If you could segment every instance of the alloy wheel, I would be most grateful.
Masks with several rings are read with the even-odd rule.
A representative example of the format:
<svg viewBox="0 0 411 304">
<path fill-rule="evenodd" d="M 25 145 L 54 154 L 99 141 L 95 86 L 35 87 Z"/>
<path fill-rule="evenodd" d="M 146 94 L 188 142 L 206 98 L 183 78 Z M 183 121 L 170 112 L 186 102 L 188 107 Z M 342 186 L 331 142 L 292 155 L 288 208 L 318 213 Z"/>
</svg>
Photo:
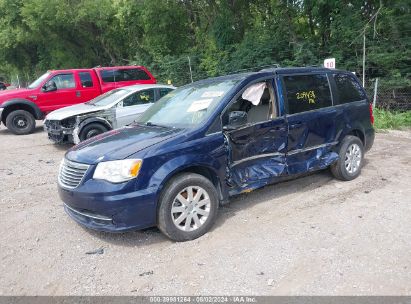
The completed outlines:
<svg viewBox="0 0 411 304">
<path fill-rule="evenodd" d="M 211 204 L 209 195 L 206 190 L 201 187 L 197 186 L 189 186 L 180 191 L 174 199 L 171 209 L 171 214 L 174 225 L 179 229 L 183 231 L 193 231 L 198 229 L 206 222 L 209 215 L 210 211 Z"/>
<path fill-rule="evenodd" d="M 345 155 L 345 168 L 349 174 L 354 174 L 359 170 L 361 163 L 362 158 L 362 154 L 361 149 L 358 144 L 354 143 L 348 147 L 348 148 Z"/>
</svg>

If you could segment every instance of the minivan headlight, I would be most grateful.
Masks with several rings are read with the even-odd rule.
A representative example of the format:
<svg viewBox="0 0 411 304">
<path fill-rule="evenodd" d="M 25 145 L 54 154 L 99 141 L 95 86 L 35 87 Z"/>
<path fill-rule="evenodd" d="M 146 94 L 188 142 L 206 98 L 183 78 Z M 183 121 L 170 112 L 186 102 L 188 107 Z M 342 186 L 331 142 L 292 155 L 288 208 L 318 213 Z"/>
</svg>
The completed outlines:
<svg viewBox="0 0 411 304">
<path fill-rule="evenodd" d="M 124 159 L 126 160 L 121 160 L 101 162 L 97 165 L 96 169 L 93 176 L 93 179 L 99 179 L 108 181 L 114 183 L 119 183 L 127 181 L 137 177 L 141 167 L 142 163 L 142 159 Z"/>
</svg>

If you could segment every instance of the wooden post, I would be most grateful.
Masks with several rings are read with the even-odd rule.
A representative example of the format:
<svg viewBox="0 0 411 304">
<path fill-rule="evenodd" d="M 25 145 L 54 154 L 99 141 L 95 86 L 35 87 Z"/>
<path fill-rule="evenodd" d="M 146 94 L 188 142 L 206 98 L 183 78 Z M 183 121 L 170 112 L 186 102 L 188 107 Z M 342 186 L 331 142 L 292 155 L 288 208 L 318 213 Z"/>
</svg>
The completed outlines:
<svg viewBox="0 0 411 304">
<path fill-rule="evenodd" d="M 365 42 L 365 31 L 364 29 L 363 38 L 363 72 L 362 79 L 363 77 L 362 82 L 364 88 L 365 86 L 365 49 L 366 51 Z"/>
<path fill-rule="evenodd" d="M 192 71 L 191 67 L 191 63 L 190 56 L 188 56 L 189 69 L 190 73 L 191 82 L 193 83 Z"/>
<path fill-rule="evenodd" d="M 378 79 L 380 78 L 376 78 L 374 90 L 373 103 L 373 108 L 377 107 L 376 106 L 377 93 L 378 85 Z"/>
</svg>

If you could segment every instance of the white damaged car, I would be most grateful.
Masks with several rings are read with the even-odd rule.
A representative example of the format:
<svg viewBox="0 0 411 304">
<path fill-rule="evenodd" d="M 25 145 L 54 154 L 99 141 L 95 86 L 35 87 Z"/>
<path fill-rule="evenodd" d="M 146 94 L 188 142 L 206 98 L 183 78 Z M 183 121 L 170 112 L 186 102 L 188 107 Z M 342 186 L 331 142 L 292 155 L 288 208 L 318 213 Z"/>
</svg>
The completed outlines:
<svg viewBox="0 0 411 304">
<path fill-rule="evenodd" d="M 116 129 L 131 123 L 142 113 L 163 96 L 176 88 L 169 85 L 153 84 L 148 85 L 136 85 L 114 89 L 87 102 L 63 108 L 52 112 L 47 115 L 44 121 L 44 128 L 48 135 L 49 139 L 57 143 L 77 143 L 112 129 Z"/>
</svg>

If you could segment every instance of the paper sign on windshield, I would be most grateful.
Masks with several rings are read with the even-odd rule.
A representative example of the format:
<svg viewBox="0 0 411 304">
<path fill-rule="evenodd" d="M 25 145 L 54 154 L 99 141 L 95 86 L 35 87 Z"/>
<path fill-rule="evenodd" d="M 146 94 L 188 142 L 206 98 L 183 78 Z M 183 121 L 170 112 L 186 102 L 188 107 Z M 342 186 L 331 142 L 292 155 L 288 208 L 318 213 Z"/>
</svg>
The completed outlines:
<svg viewBox="0 0 411 304">
<path fill-rule="evenodd" d="M 193 102 L 187 110 L 187 112 L 195 112 L 203 110 L 208 108 L 211 103 L 214 100 L 212 99 L 201 99 L 203 100 L 198 100 Z"/>
<path fill-rule="evenodd" d="M 225 93 L 222 91 L 208 91 L 204 92 L 201 96 L 203 98 L 211 98 L 220 97 Z"/>
</svg>

